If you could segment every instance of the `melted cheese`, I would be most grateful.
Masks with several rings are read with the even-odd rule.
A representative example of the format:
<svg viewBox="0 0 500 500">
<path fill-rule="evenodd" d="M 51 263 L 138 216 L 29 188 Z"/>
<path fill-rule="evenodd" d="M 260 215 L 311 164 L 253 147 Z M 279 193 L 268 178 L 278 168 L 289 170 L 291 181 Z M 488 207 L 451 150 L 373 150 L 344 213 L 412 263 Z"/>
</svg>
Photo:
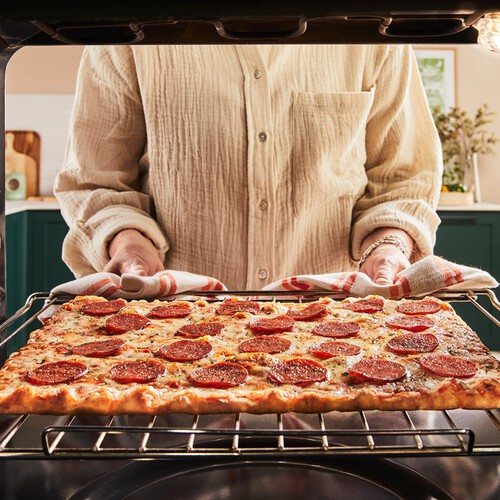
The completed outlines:
<svg viewBox="0 0 500 500">
<path fill-rule="evenodd" d="M 228 392 L 236 397 L 264 391 L 273 392 L 278 387 L 268 379 L 269 370 L 278 363 L 293 356 L 314 359 L 326 367 L 329 373 L 328 380 L 308 386 L 307 391 L 331 397 L 341 397 L 368 389 L 376 394 L 388 394 L 403 391 L 437 391 L 446 379 L 428 374 L 418 363 L 419 355 L 398 355 L 387 350 L 385 346 L 390 337 L 406 332 L 385 326 L 386 318 L 396 314 L 397 301 L 385 301 L 384 311 L 371 314 L 353 312 L 342 308 L 342 303 L 326 298 L 320 299 L 328 305 L 328 315 L 319 321 L 337 320 L 357 322 L 361 327 L 359 334 L 353 337 L 338 339 L 361 347 L 360 353 L 354 356 L 337 356 L 327 359 L 319 359 L 309 353 L 309 349 L 315 344 L 335 339 L 310 334 L 318 321 L 296 321 L 292 331 L 277 334 L 291 341 L 292 345 L 287 351 L 274 355 L 258 353 L 245 354 L 238 351 L 240 343 L 255 336 L 247 326 L 252 314 L 239 313 L 231 317 L 217 315 L 216 310 L 220 303 L 194 302 L 192 312 L 187 318 L 167 319 L 151 319 L 151 325 L 143 329 L 118 335 L 127 345 L 115 355 L 105 358 L 78 356 L 71 353 L 72 347 L 83 343 L 109 339 L 104 325 L 109 316 L 98 317 L 81 313 L 82 304 L 102 298 L 81 297 L 64 307 L 42 328 L 32 333 L 27 345 L 11 356 L 0 372 L 0 400 L 19 388 L 26 387 L 40 395 L 55 394 L 62 390 L 68 391 L 78 399 L 85 400 L 102 391 L 117 398 L 141 386 L 147 398 L 160 398 L 175 391 L 181 392 L 188 389 L 197 394 L 211 397 Z M 436 335 L 440 344 L 434 352 L 462 356 L 475 362 L 479 368 L 477 376 L 458 381 L 464 391 L 472 391 L 480 379 L 499 379 L 498 364 L 478 338 L 446 303 L 439 312 L 431 315 L 436 325 L 425 331 Z M 219 320 L 226 326 L 219 335 L 201 337 L 214 347 L 208 356 L 194 362 L 172 362 L 157 356 L 159 348 L 182 339 L 174 334 L 184 324 Z M 197 368 L 222 361 L 231 361 L 243 364 L 249 371 L 248 381 L 241 386 L 220 391 L 208 388 L 194 388 L 188 381 L 188 374 Z M 362 358 L 378 356 L 404 364 L 407 374 L 402 381 L 379 385 L 368 382 L 353 385 L 348 376 L 349 368 Z M 25 381 L 26 373 L 45 363 L 59 360 L 76 360 L 88 366 L 87 376 L 69 384 L 34 386 Z M 165 373 L 149 384 L 120 384 L 110 379 L 109 370 L 114 364 L 125 361 L 154 359 L 165 365 Z M 260 314 L 266 317 L 284 314 L 288 309 L 302 307 L 296 303 L 272 303 L 265 303 Z M 149 310 L 165 302 L 129 301 L 126 310 L 148 316 Z M 297 395 L 304 390 L 295 386 L 281 387 L 282 392 Z"/>
</svg>

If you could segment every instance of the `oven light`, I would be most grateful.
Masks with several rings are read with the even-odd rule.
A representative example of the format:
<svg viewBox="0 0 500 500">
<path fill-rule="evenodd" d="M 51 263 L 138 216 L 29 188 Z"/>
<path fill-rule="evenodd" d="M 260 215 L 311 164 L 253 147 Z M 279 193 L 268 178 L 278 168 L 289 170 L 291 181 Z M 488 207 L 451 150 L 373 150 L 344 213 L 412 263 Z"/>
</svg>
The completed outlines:
<svg viewBox="0 0 500 500">
<path fill-rule="evenodd" d="M 496 52 L 500 52 L 500 12 L 494 12 L 492 13 L 487 13 L 474 24 L 474 26 L 478 31 L 477 43 L 482 46 L 488 49 Z"/>
</svg>

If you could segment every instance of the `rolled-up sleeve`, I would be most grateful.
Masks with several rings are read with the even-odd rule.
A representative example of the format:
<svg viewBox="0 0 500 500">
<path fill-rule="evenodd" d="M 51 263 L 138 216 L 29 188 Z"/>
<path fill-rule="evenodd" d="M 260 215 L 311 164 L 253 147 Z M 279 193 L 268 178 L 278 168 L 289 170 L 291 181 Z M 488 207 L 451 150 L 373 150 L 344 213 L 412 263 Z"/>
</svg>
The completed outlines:
<svg viewBox="0 0 500 500">
<path fill-rule="evenodd" d="M 162 231 L 152 217 L 154 208 L 149 195 L 143 190 L 147 180 L 146 128 L 138 85 L 134 70 L 134 58 L 129 48 L 93 47 L 84 50 L 80 66 L 74 106 L 71 121 L 65 164 L 56 179 L 54 192 L 61 205 L 62 214 L 70 228 L 63 247 L 63 258 L 75 275 L 80 276 L 102 270 L 109 260 L 107 249 L 109 242 L 116 233 L 123 229 L 138 229 L 153 242 L 162 259 L 168 248 L 168 243 Z"/>
<path fill-rule="evenodd" d="M 441 143 L 429 109 L 413 52 L 409 46 L 394 46 L 381 66 L 375 84 L 375 98 L 368 120 L 366 134 L 367 159 L 366 164 L 367 184 L 365 192 L 358 200 L 353 211 L 353 225 L 351 241 L 352 256 L 357 261 L 360 256 L 360 246 L 365 237 L 377 227 L 394 227 L 405 230 L 416 242 L 415 260 L 432 253 L 439 220 L 435 210 L 437 205 L 441 182 L 442 166 Z"/>
</svg>

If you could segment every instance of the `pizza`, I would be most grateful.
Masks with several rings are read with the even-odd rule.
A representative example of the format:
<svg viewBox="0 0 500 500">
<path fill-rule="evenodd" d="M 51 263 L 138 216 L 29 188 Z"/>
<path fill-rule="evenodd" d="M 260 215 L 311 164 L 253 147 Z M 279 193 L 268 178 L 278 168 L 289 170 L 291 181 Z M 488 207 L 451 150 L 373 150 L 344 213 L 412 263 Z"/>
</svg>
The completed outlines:
<svg viewBox="0 0 500 500">
<path fill-rule="evenodd" d="M 27 344 L 11 356 L 0 370 L 0 413 L 81 414 L 141 414 L 246 412 L 251 413 L 315 412 L 363 410 L 472 409 L 491 409 L 500 407 L 500 364 L 448 303 L 432 297 L 415 300 L 390 300 L 377 296 L 337 300 L 327 297 L 304 302 L 252 300 L 234 297 L 217 300 L 129 301 L 92 296 L 78 296 L 63 305 L 45 325 L 32 333 Z"/>
</svg>

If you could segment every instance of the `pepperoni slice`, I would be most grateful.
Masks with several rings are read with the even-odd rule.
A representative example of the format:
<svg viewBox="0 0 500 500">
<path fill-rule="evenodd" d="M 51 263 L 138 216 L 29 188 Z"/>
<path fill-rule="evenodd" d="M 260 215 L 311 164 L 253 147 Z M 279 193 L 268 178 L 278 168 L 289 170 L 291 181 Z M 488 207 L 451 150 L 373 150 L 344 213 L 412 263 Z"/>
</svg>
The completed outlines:
<svg viewBox="0 0 500 500">
<path fill-rule="evenodd" d="M 176 318 L 181 318 L 189 316 L 193 309 L 190 303 L 178 302 L 180 303 L 172 303 L 170 304 L 157 306 L 151 309 L 148 315 L 151 318 L 163 319 Z"/>
<path fill-rule="evenodd" d="M 190 373 L 188 377 L 191 382 L 196 385 L 201 387 L 220 388 L 228 388 L 237 386 L 243 384 L 246 380 L 248 376 L 248 372 L 246 368 L 240 364 L 228 362 L 221 362 L 205 367 L 199 368 Z"/>
<path fill-rule="evenodd" d="M 86 374 L 88 370 L 86 365 L 77 361 L 58 361 L 54 362 L 46 363 L 27 373 L 26 378 L 29 383 L 36 385 L 52 385 L 62 383 L 66 383 L 74 381 L 80 378 Z"/>
<path fill-rule="evenodd" d="M 260 307 L 259 303 L 254 301 L 237 299 L 233 298 L 230 298 L 223 301 L 216 310 L 217 314 L 222 315 L 232 315 L 238 312 L 247 312 L 252 314 L 256 314 L 260 312 Z"/>
<path fill-rule="evenodd" d="M 97 341 L 89 342 L 75 346 L 71 350 L 72 354 L 90 357 L 100 358 L 114 355 L 126 344 L 121 338 L 114 338 L 103 341 Z"/>
<path fill-rule="evenodd" d="M 269 374 L 269 378 L 276 383 L 281 384 L 292 384 L 302 386 L 307 386 L 313 383 L 326 380 L 328 376 L 328 370 L 322 365 L 314 360 L 302 358 L 293 358 L 285 361 L 279 364 L 272 369 Z"/>
<path fill-rule="evenodd" d="M 393 328 L 402 329 L 413 332 L 420 332 L 432 327 L 436 324 L 433 319 L 425 316 L 399 316 L 391 318 L 386 321 L 386 325 Z"/>
<path fill-rule="evenodd" d="M 473 377 L 477 373 L 478 369 L 475 363 L 463 358 L 455 356 L 440 354 L 436 354 L 432 355 L 428 355 L 420 358 L 419 363 L 424 369 L 433 374 L 444 377 L 465 378 Z"/>
<path fill-rule="evenodd" d="M 397 311 L 408 315 L 433 314 L 441 310 L 441 305 L 434 300 L 426 299 L 415 301 L 406 301 L 401 303 L 396 307 Z"/>
<path fill-rule="evenodd" d="M 312 346 L 309 350 L 310 353 L 318 357 L 327 359 L 336 356 L 353 356 L 358 354 L 362 351 L 360 347 L 349 343 L 341 341 L 328 341 L 320 344 L 316 344 Z"/>
<path fill-rule="evenodd" d="M 249 327 L 254 333 L 267 334 L 279 333 L 288 331 L 292 330 L 296 320 L 288 316 L 282 315 L 281 316 L 271 317 L 256 317 L 252 318 L 249 322 Z"/>
<path fill-rule="evenodd" d="M 202 340 L 195 341 L 193 340 L 180 340 L 162 348 L 159 350 L 159 354 L 166 359 L 173 361 L 191 361 L 198 360 L 208 355 L 212 351 L 212 347 L 210 343 Z"/>
<path fill-rule="evenodd" d="M 431 352 L 435 350 L 439 343 L 438 339 L 433 334 L 427 333 L 407 333 L 409 334 L 399 335 L 391 338 L 385 346 L 391 351 L 398 354 L 413 354 Z"/>
<path fill-rule="evenodd" d="M 311 332 L 313 334 L 333 338 L 346 338 L 354 336 L 361 330 L 361 328 L 358 323 L 354 322 L 329 321 L 327 322 L 322 322 L 316 325 Z"/>
<path fill-rule="evenodd" d="M 139 330 L 151 325 L 151 321 L 143 315 L 136 313 L 120 313 L 107 319 L 106 322 L 105 327 L 109 334 L 119 334 L 129 332 L 127 331 Z"/>
<path fill-rule="evenodd" d="M 321 318 L 327 315 L 327 304 L 319 302 L 314 302 L 309 304 L 303 308 L 294 308 L 288 310 L 287 315 L 295 320 L 302 321 L 309 321 Z"/>
<path fill-rule="evenodd" d="M 351 302 L 345 302 L 342 304 L 342 308 L 350 310 L 354 312 L 373 313 L 379 312 L 383 310 L 384 306 L 384 300 L 380 298 L 370 298 L 366 299 L 361 299 Z"/>
<path fill-rule="evenodd" d="M 245 341 L 240 344 L 239 348 L 241 352 L 251 353 L 254 352 L 262 352 L 270 354 L 275 354 L 283 352 L 290 348 L 292 344 L 289 340 L 278 336 L 269 336 L 265 335 L 252 338 Z"/>
<path fill-rule="evenodd" d="M 402 364 L 392 361 L 374 357 L 370 358 L 364 359 L 355 364 L 349 369 L 349 373 L 354 381 L 357 382 L 367 381 L 379 384 L 396 381 L 402 379 L 406 374 L 406 369 Z"/>
<path fill-rule="evenodd" d="M 182 325 L 176 332 L 175 335 L 184 337 L 189 338 L 197 338 L 207 336 L 215 336 L 221 333 L 224 328 L 224 324 L 217 322 L 203 322 L 199 323 Z"/>
<path fill-rule="evenodd" d="M 81 311 L 86 314 L 96 316 L 103 316 L 117 313 L 126 306 L 126 302 L 122 299 L 114 299 L 116 300 L 102 301 L 98 301 L 87 303 L 82 306 Z"/>
<path fill-rule="evenodd" d="M 127 361 L 113 365 L 109 371 L 110 377 L 117 382 L 125 384 L 132 383 L 147 383 L 153 381 L 165 372 L 165 367 L 162 363 L 152 360 L 148 360 L 144 361 Z"/>
</svg>

